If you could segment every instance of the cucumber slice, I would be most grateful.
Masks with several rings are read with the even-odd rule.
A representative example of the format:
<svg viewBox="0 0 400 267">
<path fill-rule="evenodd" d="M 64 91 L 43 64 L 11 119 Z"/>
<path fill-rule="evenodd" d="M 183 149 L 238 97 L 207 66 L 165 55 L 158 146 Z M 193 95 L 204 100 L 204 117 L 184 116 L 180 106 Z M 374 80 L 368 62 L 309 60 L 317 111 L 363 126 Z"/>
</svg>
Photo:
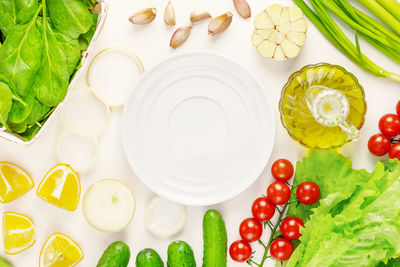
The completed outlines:
<svg viewBox="0 0 400 267">
<path fill-rule="evenodd" d="M 135 209 L 135 199 L 133 193 L 125 184 L 118 180 L 112 179 L 105 179 L 99 181 L 91 186 L 89 188 L 86 192 L 83 201 L 83 213 L 88 223 L 95 228 L 101 231 L 108 232 L 117 232 L 122 230 L 127 227 L 133 217 Z"/>
</svg>

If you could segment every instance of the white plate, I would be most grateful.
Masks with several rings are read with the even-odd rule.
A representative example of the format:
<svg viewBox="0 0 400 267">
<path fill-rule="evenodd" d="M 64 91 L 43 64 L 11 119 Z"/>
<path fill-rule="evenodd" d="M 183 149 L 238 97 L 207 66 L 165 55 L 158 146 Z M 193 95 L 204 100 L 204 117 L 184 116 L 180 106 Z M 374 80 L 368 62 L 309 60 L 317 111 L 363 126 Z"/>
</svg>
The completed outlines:
<svg viewBox="0 0 400 267">
<path fill-rule="evenodd" d="M 265 167 L 273 148 L 275 133 L 274 118 L 270 103 L 262 85 L 255 77 L 239 64 L 219 54 L 207 52 L 189 52 L 168 59 L 143 75 L 125 107 L 122 122 L 122 136 L 125 153 L 130 164 L 137 176 L 154 192 L 170 200 L 187 205 L 210 205 L 225 201 L 239 194 L 251 185 L 259 176 Z"/>
</svg>

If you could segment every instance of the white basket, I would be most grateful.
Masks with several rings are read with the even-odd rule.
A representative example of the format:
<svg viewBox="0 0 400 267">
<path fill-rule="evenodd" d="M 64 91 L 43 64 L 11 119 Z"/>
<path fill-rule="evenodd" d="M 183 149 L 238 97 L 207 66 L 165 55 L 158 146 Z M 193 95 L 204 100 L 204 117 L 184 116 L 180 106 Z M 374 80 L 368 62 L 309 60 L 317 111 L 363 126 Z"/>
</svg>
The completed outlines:
<svg viewBox="0 0 400 267">
<path fill-rule="evenodd" d="M 66 100 L 69 94 L 69 92 L 75 85 L 81 74 L 85 72 L 89 64 L 88 57 L 92 50 L 94 41 L 97 39 L 105 23 L 108 13 L 108 2 L 100 1 L 101 10 L 98 17 L 97 25 L 96 30 L 90 43 L 87 49 L 82 54 L 81 66 L 77 72 L 76 72 L 74 77 L 71 81 L 68 88 L 67 94 L 63 101 L 57 105 L 57 106 L 49 117 L 38 132 L 30 141 L 26 141 L 22 139 L 16 135 L 7 131 L 4 126 L 0 131 L 0 138 L 3 138 L 9 141 L 21 144 L 27 145 L 31 144 L 37 140 L 42 133 L 47 127 L 48 123 L 52 120 L 63 104 Z"/>
</svg>

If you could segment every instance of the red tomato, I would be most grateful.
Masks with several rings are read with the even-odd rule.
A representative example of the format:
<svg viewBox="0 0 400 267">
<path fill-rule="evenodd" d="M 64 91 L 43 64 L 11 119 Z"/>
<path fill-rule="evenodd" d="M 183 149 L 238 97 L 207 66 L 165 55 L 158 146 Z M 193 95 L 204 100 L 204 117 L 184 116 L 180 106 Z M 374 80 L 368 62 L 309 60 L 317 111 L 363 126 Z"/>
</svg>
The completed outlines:
<svg viewBox="0 0 400 267">
<path fill-rule="evenodd" d="M 292 177 L 294 172 L 294 168 L 291 162 L 285 159 L 278 159 L 278 160 L 274 162 L 271 168 L 271 172 L 273 177 L 277 180 L 283 182 L 287 181 Z"/>
<path fill-rule="evenodd" d="M 398 159 L 399 161 L 400 159 L 400 143 L 395 143 L 397 144 L 394 144 L 391 148 L 389 152 L 389 157 L 393 159 L 394 158 Z"/>
<path fill-rule="evenodd" d="M 283 220 L 280 226 L 280 230 L 282 234 L 286 239 L 291 240 L 296 240 L 301 236 L 300 232 L 300 228 L 299 225 L 303 226 L 304 228 L 304 224 L 303 222 L 300 218 L 296 217 L 288 217 L 284 220 Z"/>
<path fill-rule="evenodd" d="M 371 136 L 368 142 L 368 148 L 371 153 L 376 156 L 382 156 L 388 153 L 390 149 L 391 145 L 390 139 L 384 135 L 382 134 L 376 134 L 372 136 Z"/>
<path fill-rule="evenodd" d="M 396 106 L 397 115 L 400 117 L 400 102 L 399 100 Z"/>
<path fill-rule="evenodd" d="M 260 221 L 267 221 L 271 219 L 274 215 L 275 211 L 275 206 L 265 197 L 259 197 L 253 202 L 251 210 L 254 217 L 256 219 Z"/>
<path fill-rule="evenodd" d="M 267 197 L 270 202 L 275 205 L 282 205 L 288 202 L 290 198 L 291 194 L 291 193 L 290 189 L 288 185 L 282 182 L 277 181 L 270 184 L 267 190 Z"/>
<path fill-rule="evenodd" d="M 320 190 L 317 184 L 313 182 L 309 181 L 308 181 L 301 183 L 298 187 L 296 191 L 296 195 L 299 201 L 303 204 L 307 205 L 311 205 L 315 203 L 319 200 L 320 196 Z"/>
<path fill-rule="evenodd" d="M 257 220 L 254 218 L 248 218 L 244 220 L 243 220 L 241 224 L 240 225 L 239 232 L 242 239 L 248 242 L 253 242 L 259 240 L 263 232 L 263 228 L 261 223 Z"/>
<path fill-rule="evenodd" d="M 270 253 L 273 258 L 279 261 L 285 261 L 289 259 L 293 252 L 294 248 L 292 242 L 284 238 L 278 238 L 273 241 L 272 242 L 270 248 Z"/>
<path fill-rule="evenodd" d="M 383 134 L 388 137 L 393 137 L 399 134 L 400 134 L 400 117 L 395 114 L 386 114 L 380 119 L 379 124 L 379 128 L 382 133 Z"/>
<path fill-rule="evenodd" d="M 229 249 L 229 252 L 232 259 L 237 262 L 244 262 L 248 260 L 251 257 L 252 253 L 252 249 L 249 243 L 245 241 L 241 240 L 239 240 L 232 243 Z"/>
</svg>

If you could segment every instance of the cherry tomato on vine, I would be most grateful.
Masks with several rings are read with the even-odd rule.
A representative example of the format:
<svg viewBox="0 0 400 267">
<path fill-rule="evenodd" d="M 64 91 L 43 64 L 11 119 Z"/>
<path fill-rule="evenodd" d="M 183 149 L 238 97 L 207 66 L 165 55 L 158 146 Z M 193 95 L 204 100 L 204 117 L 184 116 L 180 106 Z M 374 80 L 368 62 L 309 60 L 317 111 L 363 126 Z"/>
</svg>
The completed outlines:
<svg viewBox="0 0 400 267">
<path fill-rule="evenodd" d="M 283 182 L 287 181 L 292 177 L 294 172 L 294 168 L 291 162 L 286 159 L 278 159 L 278 160 L 274 162 L 271 168 L 271 172 L 273 177 L 277 180 Z"/>
<path fill-rule="evenodd" d="M 399 133 L 400 135 L 400 117 L 395 114 L 385 114 L 379 121 L 379 128 L 382 133 L 383 134 L 388 137 L 393 137 L 398 135 Z"/>
<path fill-rule="evenodd" d="M 251 257 L 252 253 L 252 249 L 249 243 L 245 241 L 241 240 L 239 240 L 232 243 L 229 249 L 229 252 L 232 259 L 237 262 L 244 262 L 248 260 Z"/>
<path fill-rule="evenodd" d="M 290 198 L 291 194 L 291 193 L 290 189 L 288 185 L 282 182 L 277 181 L 270 184 L 268 188 L 267 189 L 267 197 L 270 202 L 275 205 L 282 205 L 288 202 Z"/>
<path fill-rule="evenodd" d="M 259 240 L 263 232 L 263 228 L 261 223 L 257 220 L 254 218 L 248 218 L 244 220 L 243 220 L 241 224 L 240 223 L 239 231 L 240 235 L 244 241 L 251 242 L 253 242 Z"/>
<path fill-rule="evenodd" d="M 274 215 L 275 211 L 275 206 L 265 197 L 259 197 L 253 202 L 251 210 L 254 217 L 256 219 L 260 221 L 267 221 L 271 219 Z"/>
<path fill-rule="evenodd" d="M 297 199 L 303 204 L 307 205 L 311 205 L 315 203 L 319 200 L 320 196 L 320 191 L 319 187 L 316 183 L 309 181 L 307 181 L 300 184 L 297 189 L 296 192 Z"/>
<path fill-rule="evenodd" d="M 371 153 L 376 156 L 382 156 L 388 153 L 390 149 L 391 145 L 390 139 L 386 136 L 382 134 L 376 134 L 372 136 L 371 136 L 368 142 L 368 148 Z"/>
<path fill-rule="evenodd" d="M 400 117 L 400 102 L 399 100 L 396 106 L 397 115 Z"/>
<path fill-rule="evenodd" d="M 291 240 L 296 240 L 301 236 L 300 231 L 300 224 L 303 228 L 304 227 L 304 223 L 303 222 L 300 218 L 296 217 L 287 217 L 287 218 L 283 220 L 280 226 L 280 230 L 282 234 L 286 239 Z"/>
<path fill-rule="evenodd" d="M 393 145 L 390 149 L 389 153 L 389 157 L 393 159 L 394 158 L 398 158 L 396 159 L 400 160 L 400 143 L 397 143 Z"/>
<path fill-rule="evenodd" d="M 278 238 L 273 241 L 272 242 L 270 248 L 270 255 L 275 259 L 279 261 L 285 261 L 289 259 L 293 252 L 294 248 L 292 242 L 284 238 Z"/>
</svg>

